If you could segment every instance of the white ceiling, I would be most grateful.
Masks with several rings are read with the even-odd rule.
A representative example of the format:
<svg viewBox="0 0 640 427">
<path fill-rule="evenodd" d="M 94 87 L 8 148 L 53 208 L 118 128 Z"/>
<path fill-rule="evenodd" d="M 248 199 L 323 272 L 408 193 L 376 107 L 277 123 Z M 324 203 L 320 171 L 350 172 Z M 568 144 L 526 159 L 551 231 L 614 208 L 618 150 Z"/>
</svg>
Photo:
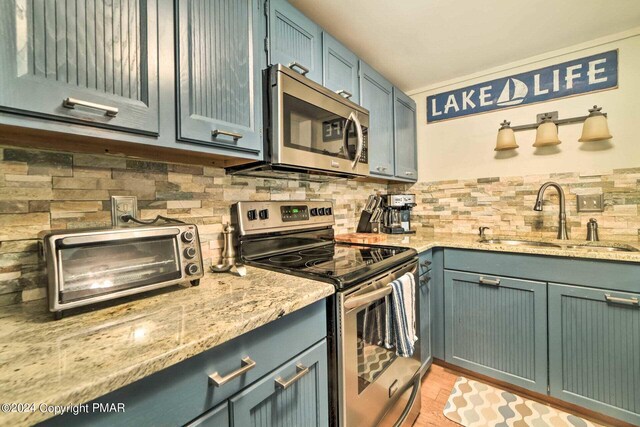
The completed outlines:
<svg viewBox="0 0 640 427">
<path fill-rule="evenodd" d="M 381 0 L 288 0 L 405 92 L 516 61 L 640 26 L 640 0 Z"/>
</svg>

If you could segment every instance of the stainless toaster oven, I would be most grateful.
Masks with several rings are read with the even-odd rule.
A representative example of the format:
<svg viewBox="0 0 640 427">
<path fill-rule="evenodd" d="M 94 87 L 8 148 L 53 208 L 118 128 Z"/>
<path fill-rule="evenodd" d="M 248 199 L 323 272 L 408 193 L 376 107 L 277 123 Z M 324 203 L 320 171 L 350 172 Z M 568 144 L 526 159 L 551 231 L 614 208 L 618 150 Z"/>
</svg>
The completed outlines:
<svg viewBox="0 0 640 427">
<path fill-rule="evenodd" d="M 197 227 L 192 224 L 172 224 L 165 225 L 85 230 L 67 230 L 42 233 L 43 253 L 47 265 L 49 309 L 60 319 L 63 310 L 130 295 L 183 282 L 189 282 L 196 286 L 203 275 L 203 264 Z"/>
</svg>

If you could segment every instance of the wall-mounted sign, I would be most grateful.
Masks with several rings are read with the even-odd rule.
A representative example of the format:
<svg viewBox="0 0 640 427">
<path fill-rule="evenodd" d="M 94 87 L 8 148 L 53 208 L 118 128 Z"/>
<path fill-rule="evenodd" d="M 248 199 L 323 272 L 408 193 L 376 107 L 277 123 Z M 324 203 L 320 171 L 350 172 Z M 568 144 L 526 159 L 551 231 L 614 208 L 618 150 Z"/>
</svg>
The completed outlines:
<svg viewBox="0 0 640 427">
<path fill-rule="evenodd" d="M 614 50 L 527 72 L 505 77 L 474 85 L 441 93 L 427 97 L 427 122 L 430 123 L 506 108 L 551 100 L 600 90 L 616 88 L 618 84 L 618 50 Z"/>
</svg>

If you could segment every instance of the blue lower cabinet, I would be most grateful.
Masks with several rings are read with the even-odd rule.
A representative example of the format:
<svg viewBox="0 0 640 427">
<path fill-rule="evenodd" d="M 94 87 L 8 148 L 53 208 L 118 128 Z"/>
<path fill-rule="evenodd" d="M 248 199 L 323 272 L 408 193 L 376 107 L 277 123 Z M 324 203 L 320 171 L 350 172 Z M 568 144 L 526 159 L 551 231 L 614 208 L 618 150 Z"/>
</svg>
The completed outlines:
<svg viewBox="0 0 640 427">
<path fill-rule="evenodd" d="M 437 359 L 444 360 L 444 341 L 444 254 L 444 250 L 435 248 L 431 251 L 432 255 L 432 261 L 430 274 L 431 278 L 429 290 L 430 290 L 431 316 L 431 346 L 432 356 Z"/>
<path fill-rule="evenodd" d="M 327 350 L 326 340 L 324 340 L 288 362 L 242 392 L 230 399 L 230 409 L 233 427 L 251 426 L 260 427 L 283 426 L 311 427 L 328 425 L 328 383 Z"/>
<path fill-rule="evenodd" d="M 228 402 L 225 402 L 206 413 L 194 421 L 186 425 L 186 427 L 225 427 L 230 426 L 229 409 Z"/>
<path fill-rule="evenodd" d="M 420 350 L 420 359 L 423 365 L 430 365 L 433 359 L 432 355 L 431 322 L 431 289 L 430 289 L 432 280 L 430 270 L 419 276 L 418 285 L 418 317 L 420 336 L 419 342 Z"/>
<path fill-rule="evenodd" d="M 625 421 L 640 426 L 640 308 L 639 304 L 640 294 L 573 286 L 549 284 L 549 334 L 550 394 L 555 397 Z"/>
<path fill-rule="evenodd" d="M 547 283 L 470 273 L 445 271 L 445 360 L 450 363 L 542 394 L 547 392 Z"/>
</svg>

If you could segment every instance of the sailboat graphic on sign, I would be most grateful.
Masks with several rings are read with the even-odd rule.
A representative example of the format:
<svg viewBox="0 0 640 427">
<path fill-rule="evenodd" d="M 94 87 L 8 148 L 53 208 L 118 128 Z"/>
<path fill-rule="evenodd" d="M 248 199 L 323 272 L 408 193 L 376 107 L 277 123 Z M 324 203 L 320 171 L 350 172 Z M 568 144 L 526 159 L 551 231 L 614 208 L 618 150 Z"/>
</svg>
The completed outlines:
<svg viewBox="0 0 640 427">
<path fill-rule="evenodd" d="M 519 80 L 514 78 L 509 78 L 506 83 L 496 103 L 500 106 L 505 106 L 516 105 L 522 103 L 528 92 L 526 84 Z"/>
</svg>

